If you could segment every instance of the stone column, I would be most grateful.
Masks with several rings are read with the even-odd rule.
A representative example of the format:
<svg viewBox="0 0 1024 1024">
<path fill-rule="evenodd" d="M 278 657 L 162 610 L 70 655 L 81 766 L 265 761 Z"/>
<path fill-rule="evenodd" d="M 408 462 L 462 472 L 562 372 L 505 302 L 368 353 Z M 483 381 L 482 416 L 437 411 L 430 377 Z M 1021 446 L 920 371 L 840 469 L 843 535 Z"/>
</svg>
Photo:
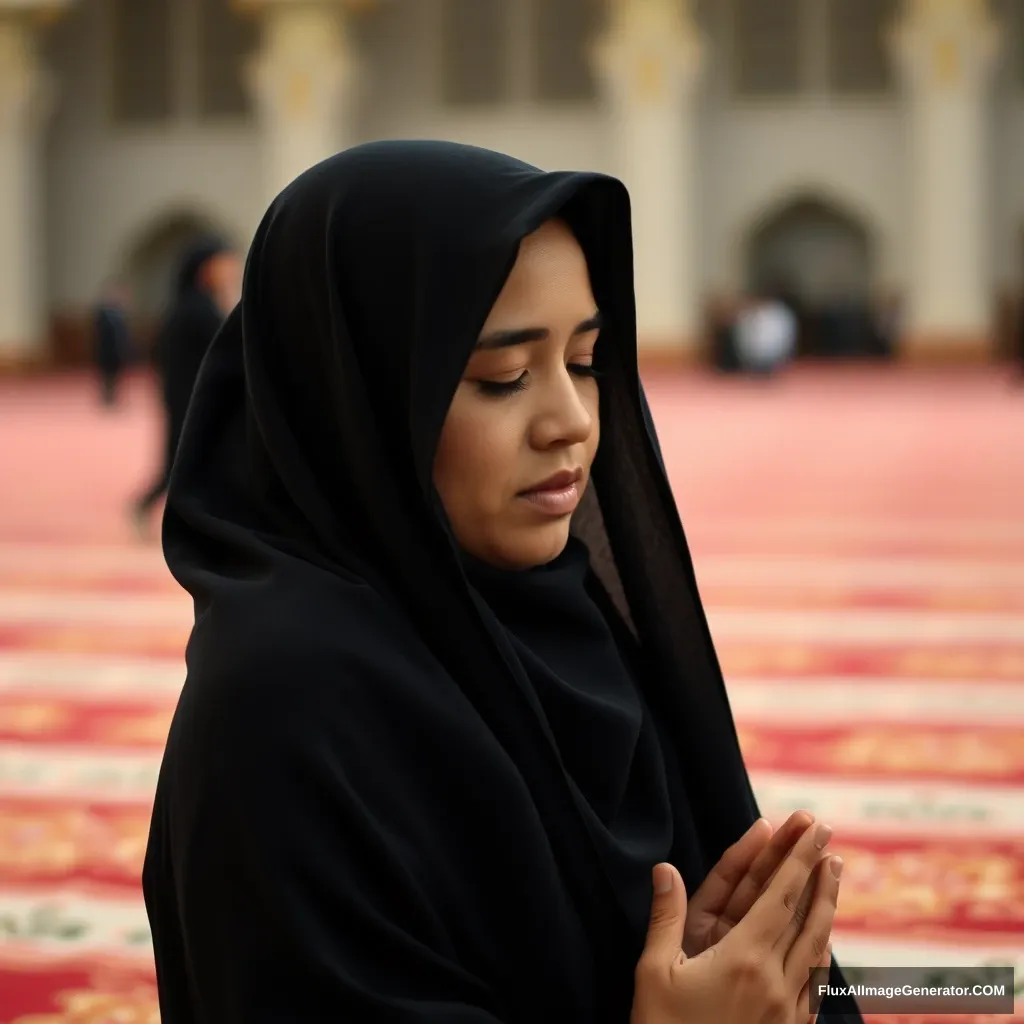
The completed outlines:
<svg viewBox="0 0 1024 1024">
<path fill-rule="evenodd" d="M 347 0 L 237 0 L 243 8 L 257 9 L 262 21 L 262 46 L 250 65 L 250 83 L 254 92 L 261 137 L 265 201 L 269 202 L 277 193 L 306 169 L 351 144 L 349 121 L 357 75 L 357 61 L 348 33 L 348 8 L 366 5 Z"/>
<path fill-rule="evenodd" d="M 910 155 L 909 192 L 912 240 L 904 344 L 907 357 L 932 361 L 971 359 L 986 356 L 991 348 L 993 302 L 988 271 L 989 237 L 986 204 L 989 151 L 987 132 L 989 84 L 997 48 L 998 33 L 985 0 L 906 0 L 901 18 L 891 37 L 904 88 Z"/>
<path fill-rule="evenodd" d="M 695 99 L 703 46 L 688 0 L 613 0 L 606 32 L 595 46 L 594 59 L 608 105 L 616 173 L 630 190 L 633 220 L 635 276 L 639 339 L 645 354 L 659 353 L 683 360 L 695 357 L 702 328 L 697 275 L 696 124 Z"/>
<path fill-rule="evenodd" d="M 56 92 L 55 83 L 41 61 L 36 38 L 44 18 L 52 15 L 59 4 L 0 1 L 0 369 L 16 368 L 44 361 L 48 356 L 48 315 L 45 284 L 44 166 L 44 133 Z"/>
</svg>

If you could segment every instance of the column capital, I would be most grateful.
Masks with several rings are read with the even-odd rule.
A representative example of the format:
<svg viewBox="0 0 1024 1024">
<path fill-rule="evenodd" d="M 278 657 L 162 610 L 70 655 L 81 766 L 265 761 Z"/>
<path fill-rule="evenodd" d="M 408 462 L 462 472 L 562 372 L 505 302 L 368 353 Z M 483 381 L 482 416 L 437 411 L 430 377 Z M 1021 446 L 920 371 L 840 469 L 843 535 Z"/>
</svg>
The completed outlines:
<svg viewBox="0 0 1024 1024">
<path fill-rule="evenodd" d="M 606 28 L 592 50 L 592 58 L 599 75 L 616 96 L 627 98 L 631 103 L 651 107 L 670 106 L 677 102 L 680 92 L 693 86 L 701 70 L 705 45 L 692 11 L 691 0 L 613 0 Z"/>
<path fill-rule="evenodd" d="M 340 101 L 351 96 L 358 75 L 357 56 L 349 40 L 338 0 L 306 0 L 301 4 L 283 0 L 271 0 L 264 8 L 266 21 L 261 48 L 250 61 L 247 69 L 249 82 L 258 102 L 258 109 L 273 117 L 294 123 L 333 117 Z"/>
<path fill-rule="evenodd" d="M 358 94 L 361 61 L 350 36 L 349 13 L 369 5 L 358 0 L 243 0 L 248 9 L 258 11 L 262 29 L 260 48 L 247 64 L 247 81 L 254 95 L 264 155 L 264 178 L 269 199 L 307 168 L 338 151 L 347 141 L 351 111 Z"/>
<path fill-rule="evenodd" d="M 990 9 L 987 0 L 905 0 L 903 10 L 890 35 L 890 42 L 897 66 L 910 86 L 936 91 L 954 91 L 985 85 L 994 67 L 999 48 L 999 26 Z"/>
</svg>

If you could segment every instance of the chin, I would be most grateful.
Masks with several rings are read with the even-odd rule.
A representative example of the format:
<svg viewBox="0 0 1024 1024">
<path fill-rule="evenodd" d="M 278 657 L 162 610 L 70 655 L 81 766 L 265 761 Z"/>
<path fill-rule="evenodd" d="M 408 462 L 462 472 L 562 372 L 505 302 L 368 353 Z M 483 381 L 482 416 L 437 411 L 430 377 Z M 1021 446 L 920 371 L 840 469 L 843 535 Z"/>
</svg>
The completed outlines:
<svg viewBox="0 0 1024 1024">
<path fill-rule="evenodd" d="M 526 570 L 544 565 L 556 559 L 565 549 L 568 542 L 570 530 L 570 520 L 567 516 L 564 521 L 560 521 L 522 531 L 515 539 L 515 543 L 502 545 L 499 553 L 502 560 L 508 567 Z"/>
</svg>

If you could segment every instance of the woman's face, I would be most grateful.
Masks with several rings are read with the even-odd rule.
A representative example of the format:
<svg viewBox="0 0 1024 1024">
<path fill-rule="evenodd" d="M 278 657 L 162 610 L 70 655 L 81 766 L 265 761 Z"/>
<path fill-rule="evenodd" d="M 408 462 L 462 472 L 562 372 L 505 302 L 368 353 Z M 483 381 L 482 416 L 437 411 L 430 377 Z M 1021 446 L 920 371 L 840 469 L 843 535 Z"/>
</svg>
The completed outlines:
<svg viewBox="0 0 1024 1024">
<path fill-rule="evenodd" d="M 487 319 L 449 409 L 435 458 L 434 481 L 459 544 L 469 555 L 500 568 L 525 569 L 547 563 L 560 554 L 568 541 L 570 518 L 585 490 L 599 439 L 599 387 L 591 371 L 600 324 L 584 254 L 566 224 L 553 219 L 523 240 L 515 265 Z"/>
</svg>

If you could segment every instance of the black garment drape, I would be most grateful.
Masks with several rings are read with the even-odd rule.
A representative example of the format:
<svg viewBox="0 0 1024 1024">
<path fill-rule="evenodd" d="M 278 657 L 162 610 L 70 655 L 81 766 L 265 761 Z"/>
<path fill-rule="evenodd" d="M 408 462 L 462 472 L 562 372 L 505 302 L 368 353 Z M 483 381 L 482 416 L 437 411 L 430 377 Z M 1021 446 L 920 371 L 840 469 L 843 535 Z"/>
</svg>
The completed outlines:
<svg viewBox="0 0 1024 1024">
<path fill-rule="evenodd" d="M 706 869 L 758 817 L 684 539 L 638 377 L 629 202 L 621 183 L 597 174 L 547 173 L 499 154 L 454 144 L 413 142 L 359 146 L 310 169 L 278 197 L 257 232 L 246 268 L 242 302 L 220 331 L 200 372 L 174 469 L 164 525 L 164 548 L 171 570 L 194 597 L 196 621 L 187 652 L 188 672 L 162 766 L 143 878 L 166 1023 L 279 1021 L 626 1022 L 641 939 L 628 893 L 580 804 L 574 758 L 558 735 L 521 644 L 470 580 L 430 480 L 437 439 L 458 380 L 524 236 L 555 214 L 567 219 L 584 250 L 605 325 L 596 355 L 601 382 L 602 442 L 574 529 L 638 666 L 636 679 L 657 728 L 671 787 L 686 800 L 688 854 Z M 630 732 L 611 729 L 594 757 L 617 757 Z"/>
<path fill-rule="evenodd" d="M 651 865 L 677 856 L 686 887 L 692 892 L 705 875 L 685 790 L 676 784 L 679 771 L 669 762 L 670 744 L 664 744 L 642 694 L 643 662 L 600 585 L 590 571 L 589 553 L 583 542 L 573 536 L 564 552 L 549 564 L 527 572 L 497 569 L 466 558 L 469 580 L 502 625 L 538 699 L 583 816 L 604 861 L 635 941 L 642 945 L 650 915 Z"/>
</svg>

